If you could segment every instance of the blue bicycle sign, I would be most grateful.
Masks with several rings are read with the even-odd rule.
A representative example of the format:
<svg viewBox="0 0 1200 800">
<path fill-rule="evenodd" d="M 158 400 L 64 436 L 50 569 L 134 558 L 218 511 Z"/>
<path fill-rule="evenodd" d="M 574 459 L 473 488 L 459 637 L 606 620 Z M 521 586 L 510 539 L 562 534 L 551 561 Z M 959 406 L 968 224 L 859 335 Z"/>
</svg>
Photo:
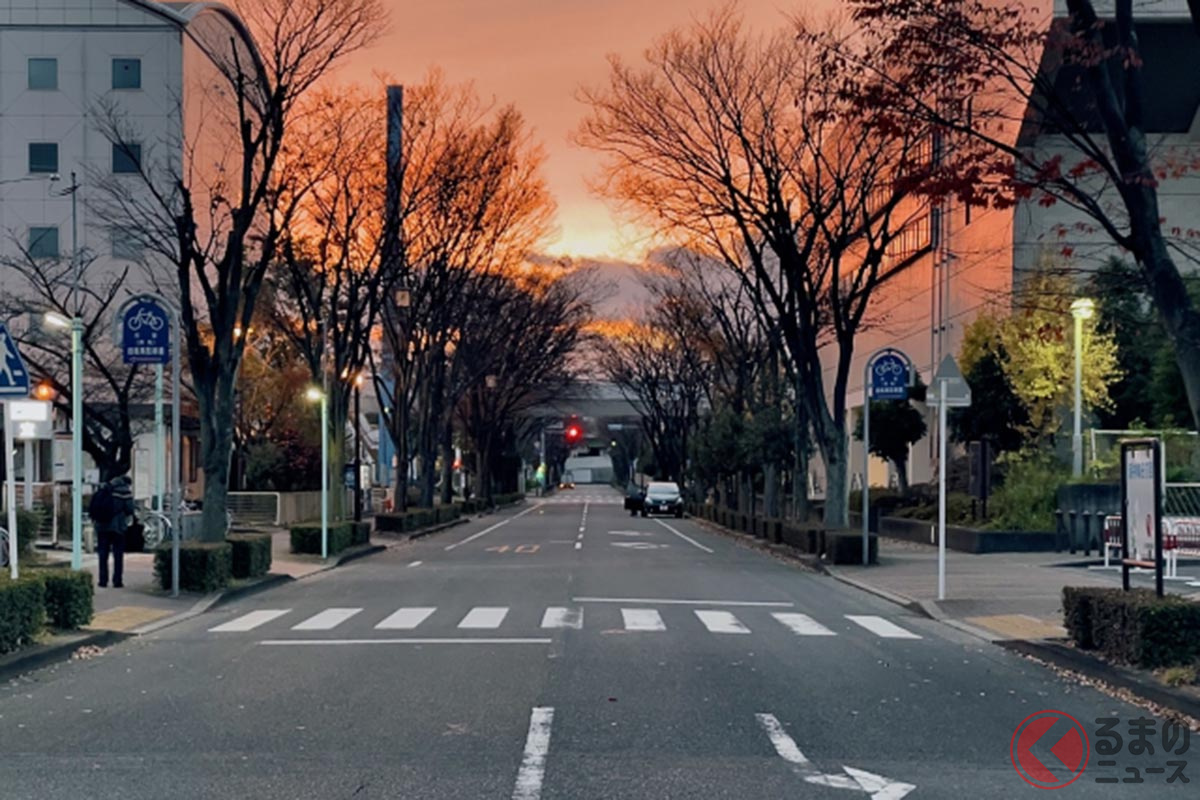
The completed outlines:
<svg viewBox="0 0 1200 800">
<path fill-rule="evenodd" d="M 883 352 L 876 357 L 870 368 L 870 393 L 872 398 L 878 400 L 907 400 L 910 381 L 908 361 L 901 354 L 894 352 Z"/>
<path fill-rule="evenodd" d="M 153 298 L 140 298 L 125 306 L 120 321 L 120 335 L 124 362 L 128 364 L 164 364 L 170 362 L 170 336 L 169 311 Z"/>
</svg>

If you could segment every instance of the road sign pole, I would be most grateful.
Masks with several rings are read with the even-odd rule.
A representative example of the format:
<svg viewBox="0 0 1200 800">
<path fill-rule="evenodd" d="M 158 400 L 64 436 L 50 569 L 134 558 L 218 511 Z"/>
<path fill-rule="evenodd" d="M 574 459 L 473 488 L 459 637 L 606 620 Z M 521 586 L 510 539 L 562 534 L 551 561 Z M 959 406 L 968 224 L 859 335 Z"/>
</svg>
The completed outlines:
<svg viewBox="0 0 1200 800">
<path fill-rule="evenodd" d="M 24 464 L 24 495 L 22 499 L 22 505 L 25 510 L 31 511 L 33 508 L 33 461 L 34 457 L 33 440 L 27 438 L 24 442 L 23 452 Z"/>
<path fill-rule="evenodd" d="M 178 597 L 179 593 L 181 523 L 182 525 L 181 508 L 183 498 L 183 487 L 181 460 L 182 440 L 180 416 L 181 391 L 181 366 L 182 355 L 180 347 L 181 336 L 179 315 L 172 305 L 166 306 L 171 310 L 172 338 L 171 364 L 172 368 L 172 416 L 171 473 L 173 488 L 170 497 L 170 514 L 172 522 L 172 597 Z"/>
<path fill-rule="evenodd" d="M 160 514 L 165 512 L 164 504 L 165 450 L 165 439 L 163 406 L 164 398 L 164 373 L 162 364 L 156 364 L 154 368 L 155 374 L 155 440 L 153 506 Z"/>
<path fill-rule="evenodd" d="M 945 600 L 945 573 L 946 539 L 945 523 L 946 509 L 946 483 L 947 415 L 946 388 L 947 381 L 943 380 L 939 382 L 939 420 L 938 424 L 939 436 L 939 463 L 938 467 L 939 477 L 938 530 L 938 601 Z"/>
<path fill-rule="evenodd" d="M 72 399 L 72 569 L 77 570 L 82 569 L 83 468 L 82 445 L 83 409 L 82 348 L 83 324 L 76 307 L 76 312 L 71 321 Z"/>
<path fill-rule="evenodd" d="M 13 454 L 13 423 L 11 406 L 4 402 L 4 438 L 6 487 L 7 525 L 9 533 L 8 545 L 9 549 L 10 578 L 14 580 L 18 579 L 18 537 L 15 480 L 15 468 Z"/>
<path fill-rule="evenodd" d="M 864 365 L 864 377 L 863 390 L 864 394 L 863 417 L 863 469 L 862 492 L 862 561 L 864 567 L 869 565 L 869 464 L 870 442 L 870 374 L 873 357 Z"/>
</svg>

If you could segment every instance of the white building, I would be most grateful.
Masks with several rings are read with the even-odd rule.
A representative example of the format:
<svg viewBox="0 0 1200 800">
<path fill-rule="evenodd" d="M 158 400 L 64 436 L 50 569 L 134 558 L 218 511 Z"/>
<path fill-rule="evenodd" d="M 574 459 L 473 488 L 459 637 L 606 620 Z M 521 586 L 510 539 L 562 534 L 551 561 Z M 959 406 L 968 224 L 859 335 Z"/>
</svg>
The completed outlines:
<svg viewBox="0 0 1200 800">
<path fill-rule="evenodd" d="M 118 295 L 171 285 L 173 270 L 155 260 L 129 229 L 107 223 L 97 209 L 105 182 L 124 181 L 132 188 L 146 186 L 136 173 L 143 167 L 156 176 L 178 171 L 188 153 L 203 152 L 191 134 L 200 129 L 200 105 L 189 98 L 195 81 L 212 81 L 208 42 L 246 47 L 251 40 L 242 23 L 229 10 L 216 3 L 158 3 L 147 0 L 0 0 L 0 297 L 28 296 L 31 288 L 11 263 L 32 259 L 69 265 L 73 252 L 86 267 L 82 282 L 89 290 L 104 291 L 125 273 Z M 68 445 L 44 443 L 35 470 L 38 480 L 51 481 L 51 461 L 60 477 L 70 472 Z M 142 496 L 149 493 L 151 436 L 143 435 L 134 445 L 134 486 Z M 184 440 L 184 471 L 195 478 L 195 441 Z M 122 131 L 130 131 L 123 146 L 114 144 L 105 127 L 120 119 Z M 55 289 L 55 297 L 67 298 L 71 290 L 68 269 L 61 271 L 63 285 Z M 32 312 L 28 319 L 12 321 L 17 328 L 38 323 Z M 78 185 L 73 212 L 72 175 Z M 93 387 L 89 385 L 88 402 L 93 402 Z"/>
</svg>

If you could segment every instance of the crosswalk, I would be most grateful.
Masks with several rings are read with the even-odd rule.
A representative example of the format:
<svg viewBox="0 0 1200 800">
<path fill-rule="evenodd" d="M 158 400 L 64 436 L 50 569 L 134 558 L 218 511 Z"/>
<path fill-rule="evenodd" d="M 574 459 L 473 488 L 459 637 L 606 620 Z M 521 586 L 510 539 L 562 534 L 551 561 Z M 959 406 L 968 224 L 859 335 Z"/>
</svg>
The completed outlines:
<svg viewBox="0 0 1200 800">
<path fill-rule="evenodd" d="M 820 621 L 807 614 L 794 611 L 769 612 L 764 609 L 739 609 L 737 613 L 723 609 L 661 609 L 631 605 L 623 608 L 592 608 L 586 616 L 584 607 L 554 606 L 536 610 L 538 615 L 512 614 L 509 606 L 478 606 L 466 609 L 440 609 L 435 606 L 408 606 L 389 611 L 381 618 L 364 621 L 364 607 L 333 607 L 305 612 L 288 609 L 261 609 L 248 612 L 207 629 L 210 634 L 246 633 L 269 627 L 278 620 L 295 632 L 324 632 L 346 627 L 362 628 L 368 625 L 378 631 L 413 631 L 423 628 L 453 627 L 461 631 L 490 631 L 521 626 L 539 615 L 541 630 L 584 630 L 586 618 L 599 630 L 609 632 L 616 630 L 631 633 L 663 633 L 673 630 L 703 630 L 719 636 L 734 636 L 781 629 L 799 637 L 831 637 L 841 635 L 835 628 L 869 634 L 880 639 L 911 640 L 922 639 L 920 635 L 882 616 L 848 614 Z"/>
<path fill-rule="evenodd" d="M 605 491 L 582 491 L 578 490 L 562 490 L 543 498 L 530 498 L 531 501 L 547 504 L 582 504 L 586 503 L 594 505 L 623 505 L 624 497 L 620 493 Z"/>
</svg>

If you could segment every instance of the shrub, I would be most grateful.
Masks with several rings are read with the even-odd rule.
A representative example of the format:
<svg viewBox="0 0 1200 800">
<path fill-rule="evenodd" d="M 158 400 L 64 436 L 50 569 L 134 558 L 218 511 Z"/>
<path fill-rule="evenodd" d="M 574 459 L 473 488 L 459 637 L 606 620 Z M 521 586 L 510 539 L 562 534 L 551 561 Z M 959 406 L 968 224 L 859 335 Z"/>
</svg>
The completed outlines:
<svg viewBox="0 0 1200 800">
<path fill-rule="evenodd" d="M 861 532 L 826 532 L 824 539 L 825 549 L 824 558 L 834 564 L 862 564 L 862 539 Z M 878 546 L 877 534 L 870 534 L 868 540 L 868 547 L 869 561 L 877 564 Z"/>
<path fill-rule="evenodd" d="M 1200 605 L 1178 596 L 1157 597 L 1151 590 L 1140 589 L 1127 592 L 1119 589 L 1079 589 L 1067 586 L 1064 590 L 1064 624 L 1077 646 L 1086 649 L 1098 649 L 1112 661 L 1148 668 L 1189 665 L 1200 658 Z"/>
<path fill-rule="evenodd" d="M 94 591 L 93 578 L 90 572 L 61 569 L 40 569 L 33 573 L 42 581 L 44 588 L 44 598 L 46 619 L 49 625 L 59 629 L 66 630 L 79 628 L 91 622 L 94 610 Z"/>
<path fill-rule="evenodd" d="M 45 588 L 43 583 L 37 576 L 26 576 L 14 581 L 0 576 L 0 654 L 10 652 L 30 643 L 42 629 L 45 621 Z"/>
<path fill-rule="evenodd" d="M 31 552 L 38 535 L 43 520 L 42 513 L 38 510 L 28 510 L 20 507 L 17 512 L 18 548 L 22 556 Z"/>
<path fill-rule="evenodd" d="M 293 525 L 290 530 L 291 551 L 295 553 L 314 554 L 321 555 L 322 530 L 320 522 L 309 522 Z M 353 521 L 340 521 L 328 523 L 328 555 L 334 555 L 353 545 L 354 541 Z"/>
<path fill-rule="evenodd" d="M 231 573 L 233 578 L 244 579 L 265 575 L 270 569 L 272 562 L 272 547 L 273 537 L 269 534 L 234 534 L 228 536 L 226 540 L 231 546 Z"/>
<path fill-rule="evenodd" d="M 227 542 L 185 542 L 180 542 L 180 588 L 185 591 L 208 592 L 219 590 L 227 585 L 232 576 L 232 546 Z M 171 589 L 171 544 L 165 543 L 155 549 L 154 571 L 157 581 L 164 590 Z"/>
<path fill-rule="evenodd" d="M 993 516 L 990 527 L 999 530 L 1028 531 L 1053 531 L 1055 527 L 1054 514 L 1058 487 L 1069 479 L 1068 471 L 1051 455 L 1025 455 L 1008 462 L 1003 485 L 993 494 L 989 502 L 989 511 Z"/>
<path fill-rule="evenodd" d="M 1192 666 L 1178 666 L 1165 669 L 1162 673 L 1161 678 L 1164 683 L 1169 686 L 1176 687 L 1195 684 L 1198 678 L 1197 669 Z"/>
</svg>

